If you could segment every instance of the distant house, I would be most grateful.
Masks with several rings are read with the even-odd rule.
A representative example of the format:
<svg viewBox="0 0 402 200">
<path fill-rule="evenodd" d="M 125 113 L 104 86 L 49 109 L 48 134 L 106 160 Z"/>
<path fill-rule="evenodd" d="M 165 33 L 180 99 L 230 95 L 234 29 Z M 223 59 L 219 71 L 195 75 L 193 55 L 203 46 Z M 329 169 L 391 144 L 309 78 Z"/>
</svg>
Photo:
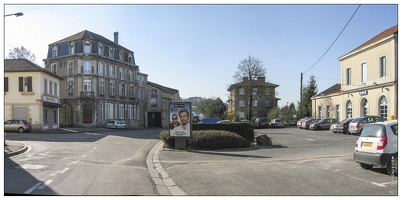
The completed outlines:
<svg viewBox="0 0 402 200">
<path fill-rule="evenodd" d="M 348 53 L 337 59 L 341 62 L 341 83 L 337 84 L 313 97 L 312 96 L 313 113 L 313 117 L 318 118 L 335 117 L 341 120 L 345 118 L 353 118 L 368 115 L 377 115 L 389 119 L 398 117 L 398 24 L 382 32 Z"/>
<path fill-rule="evenodd" d="M 63 81 L 62 77 L 58 76 L 26 59 L 4 59 L 4 114 L 5 120 L 14 119 L 22 119 L 26 120 L 32 124 L 33 131 L 38 130 L 55 129 L 59 128 L 59 114 L 61 105 L 59 96 L 60 92 L 60 81 Z"/>
<path fill-rule="evenodd" d="M 267 82 L 265 82 L 265 77 L 258 77 L 257 80 L 252 80 L 251 85 L 251 92 L 249 92 L 249 82 L 247 77 L 244 77 L 242 82 L 230 85 L 230 87 L 226 90 L 230 92 L 229 98 L 227 101 L 228 105 L 228 109 L 233 110 L 238 120 L 247 119 L 249 111 L 249 94 L 252 94 L 252 98 L 251 117 L 262 117 L 267 116 L 268 112 L 275 106 L 277 106 L 280 99 L 275 97 L 275 88 L 279 86 L 279 85 Z"/>
</svg>

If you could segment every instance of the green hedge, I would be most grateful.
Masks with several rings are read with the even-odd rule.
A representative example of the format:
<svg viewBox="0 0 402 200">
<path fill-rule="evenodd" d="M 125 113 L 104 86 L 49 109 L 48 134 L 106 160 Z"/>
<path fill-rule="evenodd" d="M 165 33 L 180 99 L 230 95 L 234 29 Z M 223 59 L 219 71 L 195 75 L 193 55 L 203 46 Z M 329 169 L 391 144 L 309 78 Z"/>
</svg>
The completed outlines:
<svg viewBox="0 0 402 200">
<path fill-rule="evenodd" d="M 254 141 L 254 129 L 251 123 L 214 123 L 212 124 L 194 124 L 192 125 L 193 131 L 198 130 L 222 130 L 235 133 L 246 139 L 246 140 L 250 142 Z"/>
<path fill-rule="evenodd" d="M 192 138 L 187 138 L 186 143 L 186 147 L 193 149 L 217 149 L 234 148 L 249 147 L 250 143 L 242 137 L 235 133 L 219 130 L 201 130 L 197 131 L 192 131 Z M 164 147 L 169 148 L 175 148 L 175 138 L 170 137 L 168 130 L 163 130 L 160 134 L 160 139 L 164 141 Z"/>
</svg>

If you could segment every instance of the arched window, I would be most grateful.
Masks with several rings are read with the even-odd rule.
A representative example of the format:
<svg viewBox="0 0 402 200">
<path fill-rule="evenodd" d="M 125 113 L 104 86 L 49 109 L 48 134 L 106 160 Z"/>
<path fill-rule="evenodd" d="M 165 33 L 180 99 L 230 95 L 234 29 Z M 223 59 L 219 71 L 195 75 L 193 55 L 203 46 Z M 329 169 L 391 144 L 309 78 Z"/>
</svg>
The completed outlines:
<svg viewBox="0 0 402 200">
<path fill-rule="evenodd" d="M 361 102 L 361 116 L 366 116 L 368 113 L 368 102 L 366 98 L 363 98 Z"/>
<path fill-rule="evenodd" d="M 384 96 L 383 95 L 380 99 L 379 104 L 379 108 L 380 116 L 384 118 L 387 118 L 388 102 L 386 97 Z"/>
<path fill-rule="evenodd" d="M 346 112 L 347 114 L 346 118 L 352 118 L 353 117 L 352 112 L 353 108 L 352 103 L 349 99 L 346 104 L 346 110 L 347 108 Z"/>
<path fill-rule="evenodd" d="M 102 56 L 104 55 L 104 47 L 102 43 L 98 43 L 98 54 Z"/>
</svg>

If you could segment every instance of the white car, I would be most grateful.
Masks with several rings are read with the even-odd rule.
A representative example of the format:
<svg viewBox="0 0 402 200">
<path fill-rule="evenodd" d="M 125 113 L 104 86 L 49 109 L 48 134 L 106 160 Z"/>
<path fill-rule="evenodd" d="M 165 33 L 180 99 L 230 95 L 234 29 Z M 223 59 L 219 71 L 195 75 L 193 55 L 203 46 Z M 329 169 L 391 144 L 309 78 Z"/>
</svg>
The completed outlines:
<svg viewBox="0 0 402 200">
<path fill-rule="evenodd" d="M 388 174 L 392 174 L 397 175 L 398 165 L 398 147 L 397 149 L 398 141 L 398 123 L 396 119 L 391 121 L 379 122 L 370 124 L 366 124 L 363 129 L 360 136 L 356 142 L 355 146 L 355 150 L 353 153 L 354 160 L 359 163 L 362 168 L 366 169 L 370 169 L 374 166 L 385 168 Z"/>
<path fill-rule="evenodd" d="M 110 128 L 117 129 L 121 128 L 124 129 L 126 128 L 126 124 L 124 122 L 117 120 L 111 120 L 107 122 L 106 128 Z"/>
</svg>

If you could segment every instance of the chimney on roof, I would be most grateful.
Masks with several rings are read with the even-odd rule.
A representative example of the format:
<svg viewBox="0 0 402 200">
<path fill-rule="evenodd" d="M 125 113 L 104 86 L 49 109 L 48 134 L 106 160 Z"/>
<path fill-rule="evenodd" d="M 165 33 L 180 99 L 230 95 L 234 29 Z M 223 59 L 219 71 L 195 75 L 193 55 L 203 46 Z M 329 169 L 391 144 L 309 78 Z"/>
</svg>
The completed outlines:
<svg viewBox="0 0 402 200">
<path fill-rule="evenodd" d="M 114 32 L 114 43 L 118 44 L 118 32 Z"/>
<path fill-rule="evenodd" d="M 265 77 L 257 77 L 257 80 L 263 82 L 265 82 Z"/>
</svg>

